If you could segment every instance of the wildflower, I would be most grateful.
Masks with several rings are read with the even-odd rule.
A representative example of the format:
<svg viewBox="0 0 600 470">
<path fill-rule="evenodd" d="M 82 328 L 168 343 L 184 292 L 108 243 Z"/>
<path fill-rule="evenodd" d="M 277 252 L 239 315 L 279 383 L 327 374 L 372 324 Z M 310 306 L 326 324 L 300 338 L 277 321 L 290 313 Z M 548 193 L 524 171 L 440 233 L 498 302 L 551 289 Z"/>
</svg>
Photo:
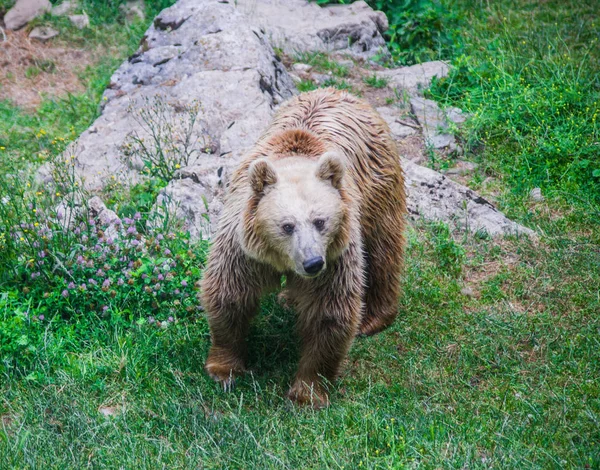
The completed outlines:
<svg viewBox="0 0 600 470">
<path fill-rule="evenodd" d="M 186 280 L 182 280 L 181 283 L 181 284 L 183 287 L 187 287 L 188 285 L 187 281 Z"/>
<path fill-rule="evenodd" d="M 149 276 L 145 273 L 143 273 L 141 277 L 143 278 L 141 279 L 145 279 Z"/>
<path fill-rule="evenodd" d="M 42 321 L 46 318 L 45 317 L 42 313 L 41 316 L 40 314 L 38 318 L 41 322 Z"/>
<path fill-rule="evenodd" d="M 126 217 L 123 220 L 123 221 L 125 225 L 129 225 L 133 224 L 134 221 L 130 218 Z"/>
<path fill-rule="evenodd" d="M 168 319 L 169 322 L 173 322 L 174 320 L 175 319 L 171 316 L 169 316 Z"/>
<path fill-rule="evenodd" d="M 159 239 L 159 241 L 164 239 L 164 236 L 163 235 L 159 233 L 156 238 L 158 241 Z"/>
<path fill-rule="evenodd" d="M 157 291 L 160 289 L 161 285 L 160 283 L 156 283 L 154 286 L 154 290 Z"/>
<path fill-rule="evenodd" d="M 69 294 L 68 289 L 67 291 L 66 289 L 62 291 L 61 295 L 66 298 L 66 296 L 67 298 Z"/>
<path fill-rule="evenodd" d="M 72 282 L 70 282 L 67 287 L 71 290 L 76 288 L 76 285 Z"/>
<path fill-rule="evenodd" d="M 119 278 L 117 282 L 117 285 L 120 286 L 124 285 L 125 281 L 124 282 L 123 278 Z"/>
<path fill-rule="evenodd" d="M 155 318 L 151 316 L 149 317 L 148 317 L 147 321 L 149 322 L 147 323 L 153 324 L 155 322 Z"/>
<path fill-rule="evenodd" d="M 180 290 L 179 289 L 175 289 L 174 293 L 176 294 L 174 295 L 178 295 L 180 294 Z"/>
<path fill-rule="evenodd" d="M 96 273 L 97 276 L 99 277 L 103 277 L 105 276 L 105 272 L 101 269 L 98 269 Z"/>
<path fill-rule="evenodd" d="M 141 214 L 138 212 L 137 211 L 134 215 L 134 220 L 138 221 L 141 220 Z"/>
<path fill-rule="evenodd" d="M 85 283 L 82 283 L 79 288 L 80 288 L 81 291 L 86 291 L 87 287 Z"/>
<path fill-rule="evenodd" d="M 92 279 L 90 279 L 88 280 L 89 284 L 95 285 L 94 286 L 98 284 L 96 280 Z"/>
<path fill-rule="evenodd" d="M 111 283 L 110 279 L 106 279 L 103 283 L 102 285 L 103 289 L 107 289 L 111 284 Z"/>
<path fill-rule="evenodd" d="M 172 254 L 171 250 L 167 249 L 164 252 L 164 253 L 166 256 L 170 256 Z"/>
<path fill-rule="evenodd" d="M 164 280 L 164 276 L 162 274 L 158 274 L 158 280 L 162 281 Z"/>
<path fill-rule="evenodd" d="M 134 234 L 136 233 L 136 229 L 133 225 L 129 227 L 126 232 L 128 234 Z"/>
<path fill-rule="evenodd" d="M 105 306 L 102 307 L 102 311 L 105 312 L 109 309 L 109 307 L 105 305 Z"/>
<path fill-rule="evenodd" d="M 132 242 L 132 244 L 135 248 L 136 247 L 141 243 L 139 241 L 134 239 Z"/>
</svg>

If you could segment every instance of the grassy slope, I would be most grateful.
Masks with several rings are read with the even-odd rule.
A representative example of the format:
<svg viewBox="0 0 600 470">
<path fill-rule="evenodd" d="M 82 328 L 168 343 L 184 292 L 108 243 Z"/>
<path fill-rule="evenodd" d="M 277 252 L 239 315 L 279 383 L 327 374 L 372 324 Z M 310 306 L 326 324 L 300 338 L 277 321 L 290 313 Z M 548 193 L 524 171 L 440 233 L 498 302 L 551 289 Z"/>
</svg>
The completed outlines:
<svg viewBox="0 0 600 470">
<path fill-rule="evenodd" d="M 499 243 L 467 237 L 453 240 L 441 226 L 419 224 L 410 232 L 406 280 L 399 321 L 386 333 L 356 342 L 343 376 L 333 393 L 333 406 L 321 412 L 293 409 L 283 397 L 294 370 L 296 355 L 292 315 L 266 300 L 251 336 L 251 367 L 255 374 L 241 380 L 235 393 L 223 395 L 201 370 L 210 339 L 204 318 L 159 329 L 146 325 L 123 328 L 118 321 L 103 322 L 67 337 L 49 329 L 29 368 L 20 374 L 5 371 L 0 380 L 0 468 L 78 468 L 86 466 L 101 468 L 342 468 L 463 467 L 531 468 L 600 466 L 600 346 L 599 341 L 600 231 L 591 206 L 567 204 L 559 193 L 547 202 L 533 204 L 511 193 L 502 199 L 504 207 L 545 235 L 537 246 L 526 240 L 507 240 Z M 501 153 L 508 148 L 499 144 L 480 155 L 504 189 L 511 184 Z M 0 293 L 0 319 L 26 307 Z M 472 36 L 485 37 L 485 27 L 472 18 Z M 473 289 L 473 297 L 460 294 L 465 284 Z M 41 114 L 39 124 L 48 127 L 46 118 Z M 106 418 L 99 410 L 115 413 Z"/>
</svg>

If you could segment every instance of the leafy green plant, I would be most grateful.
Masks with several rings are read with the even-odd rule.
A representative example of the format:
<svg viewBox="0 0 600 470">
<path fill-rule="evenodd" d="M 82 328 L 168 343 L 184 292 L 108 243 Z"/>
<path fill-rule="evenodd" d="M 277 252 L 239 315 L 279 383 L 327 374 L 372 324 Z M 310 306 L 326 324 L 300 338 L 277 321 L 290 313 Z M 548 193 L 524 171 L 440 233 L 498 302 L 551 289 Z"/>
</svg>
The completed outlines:
<svg viewBox="0 0 600 470">
<path fill-rule="evenodd" d="M 89 196 L 72 176 L 73 161 L 68 157 L 53 164 L 52 174 L 57 185 L 50 191 L 13 177 L 0 179 L 0 281 L 5 293 L 4 301 L 21 306 L 0 320 L 0 350 L 4 363 L 16 365 L 20 358 L 17 353 L 28 354 L 33 340 L 23 331 L 43 331 L 57 327 L 66 322 L 108 318 L 114 314 L 130 325 L 141 318 L 146 322 L 171 322 L 197 312 L 198 305 L 194 291 L 205 254 L 206 244 L 191 244 L 188 235 L 171 232 L 168 228 L 153 228 L 146 223 L 148 215 L 136 212 L 132 216 L 101 221 L 91 216 L 87 203 Z"/>
<path fill-rule="evenodd" d="M 177 110 L 165 103 L 161 97 L 156 97 L 137 110 L 131 109 L 132 114 L 142 130 L 141 134 L 136 132 L 130 136 L 123 146 L 123 153 L 126 159 L 133 166 L 139 158 L 143 164 L 145 173 L 154 178 L 160 178 L 165 184 L 174 178 L 175 172 L 180 168 L 194 164 L 204 154 L 212 152 L 210 137 L 203 124 L 197 119 L 201 108 L 199 103 L 186 104 Z"/>
<path fill-rule="evenodd" d="M 389 28 L 385 35 L 386 42 L 391 53 L 391 63 L 407 65 L 432 60 L 450 58 L 461 48 L 461 42 L 456 29 L 458 20 L 451 7 L 447 8 L 441 0 L 366 0 L 372 8 L 385 12 L 389 22 Z M 333 3 L 352 3 L 352 1 L 338 0 L 317 0 L 318 4 L 323 5 Z"/>
<path fill-rule="evenodd" d="M 600 153 L 598 143 L 600 136 L 600 92 L 594 85 L 598 76 L 593 56 L 598 45 L 594 41 L 575 50 L 558 34 L 551 38 L 544 32 L 548 42 L 543 48 L 538 47 L 536 34 L 530 30 L 531 37 L 525 39 L 509 30 L 506 24 L 500 23 L 498 35 L 491 41 L 480 37 L 479 47 L 473 47 L 474 54 L 457 57 L 449 77 L 434 81 L 428 96 L 445 104 L 457 106 L 471 114 L 471 119 L 463 128 L 462 137 L 468 150 L 480 155 L 496 171 L 506 174 L 514 191 L 518 193 L 526 193 L 533 187 L 560 191 L 565 195 L 583 196 L 590 201 L 600 201 Z M 502 53 L 492 52 L 500 48 Z"/>
<path fill-rule="evenodd" d="M 384 88 L 386 87 L 388 83 L 388 79 L 384 77 L 379 77 L 375 74 L 369 76 L 364 78 L 363 81 L 366 85 L 376 89 Z"/>
<path fill-rule="evenodd" d="M 318 72 L 326 73 L 331 72 L 331 74 L 337 77 L 343 78 L 348 76 L 349 72 L 347 67 L 338 63 L 337 61 L 331 59 L 329 55 L 323 52 L 301 52 L 294 57 L 296 61 L 310 65 Z"/>
</svg>

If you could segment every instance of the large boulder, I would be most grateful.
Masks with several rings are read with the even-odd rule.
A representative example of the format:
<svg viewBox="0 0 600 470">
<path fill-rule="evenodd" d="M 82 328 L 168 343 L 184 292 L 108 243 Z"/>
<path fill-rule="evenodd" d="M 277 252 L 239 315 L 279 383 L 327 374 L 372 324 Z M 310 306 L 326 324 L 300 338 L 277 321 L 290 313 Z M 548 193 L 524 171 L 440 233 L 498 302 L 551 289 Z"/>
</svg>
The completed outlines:
<svg viewBox="0 0 600 470">
<path fill-rule="evenodd" d="M 313 51 L 331 52 L 340 50 L 355 57 L 370 58 L 376 55 L 385 56 L 389 55 L 383 34 L 389 28 L 387 17 L 383 12 L 375 11 L 363 1 L 358 1 L 348 5 L 330 5 L 322 8 L 314 2 L 303 0 L 237 0 L 237 5 L 247 16 L 250 22 L 265 31 L 272 45 L 279 48 L 292 55 L 300 52 Z"/>
<path fill-rule="evenodd" d="M 51 10 L 52 5 L 49 0 L 17 0 L 16 4 L 4 15 L 4 23 L 7 30 L 18 30 L 35 18 Z"/>
<path fill-rule="evenodd" d="M 193 154 L 194 158 L 169 174 L 170 181 L 157 200 L 155 213 L 178 217 L 194 237 L 207 237 L 214 233 L 223 204 L 223 195 L 233 169 L 267 126 L 279 104 L 297 92 L 292 80 L 272 48 L 271 43 L 301 51 L 342 48 L 354 54 L 373 54 L 375 43 L 348 42 L 348 31 L 367 31 L 375 41 L 386 23 L 380 13 L 374 12 L 362 2 L 323 9 L 304 0 L 181 0 L 157 17 L 143 38 L 140 48 L 115 73 L 103 97 L 101 115 L 67 151 L 76 157 L 76 170 L 89 190 L 100 190 L 109 182 L 120 180 L 127 184 L 142 180 L 149 164 L 139 154 L 140 147 L 159 150 L 169 158 L 176 154 L 179 142 L 186 141 L 185 153 Z M 414 216 L 443 221 L 474 231 L 485 231 L 489 234 L 532 234 L 530 230 L 513 223 L 477 194 L 434 171 L 403 160 L 406 173 L 410 212 Z M 415 98 L 420 88 L 428 85 L 433 77 L 448 74 L 448 66 L 442 61 L 380 72 L 393 86 Z M 415 138 L 428 131 L 412 121 L 399 118 L 399 108 L 379 107 L 396 139 Z M 324 30 L 336 31 L 343 36 L 318 34 Z M 308 23 L 310 27 L 303 32 L 296 26 Z M 40 176 L 48 179 L 49 171 L 42 169 Z M 284 25 L 288 23 L 296 25 L 286 31 Z"/>
</svg>

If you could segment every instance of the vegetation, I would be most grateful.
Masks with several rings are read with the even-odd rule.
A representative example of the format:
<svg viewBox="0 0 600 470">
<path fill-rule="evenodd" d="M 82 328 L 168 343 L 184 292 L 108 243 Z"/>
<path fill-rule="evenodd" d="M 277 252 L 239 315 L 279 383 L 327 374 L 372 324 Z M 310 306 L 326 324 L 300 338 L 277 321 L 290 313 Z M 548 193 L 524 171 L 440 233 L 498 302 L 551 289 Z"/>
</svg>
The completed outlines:
<svg viewBox="0 0 600 470">
<path fill-rule="evenodd" d="M 430 16 L 411 18 L 431 36 L 413 36 L 405 50 L 417 59 L 446 57 L 456 66 L 450 76 L 433 84 L 429 96 L 473 114 L 459 135 L 468 157 L 480 163 L 468 184 L 497 200 L 503 210 L 541 235 L 538 241 L 514 238 L 494 240 L 452 231 L 446 225 L 418 222 L 408 231 L 405 283 L 399 320 L 386 333 L 356 340 L 343 376 L 332 392 L 332 407 L 322 411 L 295 408 L 284 398 L 298 358 L 293 314 L 280 307 L 272 296 L 265 299 L 250 335 L 250 369 L 233 393 L 223 394 L 202 370 L 209 343 L 207 321 L 198 309 L 194 287 L 209 247 L 191 242 L 165 219 L 155 219 L 150 207 L 164 184 L 157 149 L 146 149 L 150 180 L 127 191 L 115 185 L 106 200 L 126 226 L 119 237 L 87 215 L 86 200 L 67 158 L 57 158 L 69 142 L 92 122 L 112 69 L 132 51 L 148 21 L 126 25 L 116 2 L 83 2 L 94 26 L 85 32 L 58 25 L 78 45 L 96 41 L 114 45 L 114 55 L 82 72 L 87 92 L 62 99 L 49 97 L 32 113 L 0 102 L 0 462 L 2 468 L 197 468 L 600 468 L 600 249 L 598 158 L 598 33 L 593 1 L 520 1 L 381 2 L 389 15 L 391 49 L 407 31 L 402 15 L 430 11 Z M 49 162 L 62 184 L 51 192 L 29 176 L 39 164 Z M 328 57 L 316 54 L 303 60 L 340 83 L 348 78 Z M 528 191 L 540 185 L 545 201 L 530 201 Z M 440 34 L 427 21 L 437 17 Z M 448 46 L 437 42 L 439 37 L 452 38 Z M 147 1 L 151 10 L 165 5 Z"/>
</svg>

